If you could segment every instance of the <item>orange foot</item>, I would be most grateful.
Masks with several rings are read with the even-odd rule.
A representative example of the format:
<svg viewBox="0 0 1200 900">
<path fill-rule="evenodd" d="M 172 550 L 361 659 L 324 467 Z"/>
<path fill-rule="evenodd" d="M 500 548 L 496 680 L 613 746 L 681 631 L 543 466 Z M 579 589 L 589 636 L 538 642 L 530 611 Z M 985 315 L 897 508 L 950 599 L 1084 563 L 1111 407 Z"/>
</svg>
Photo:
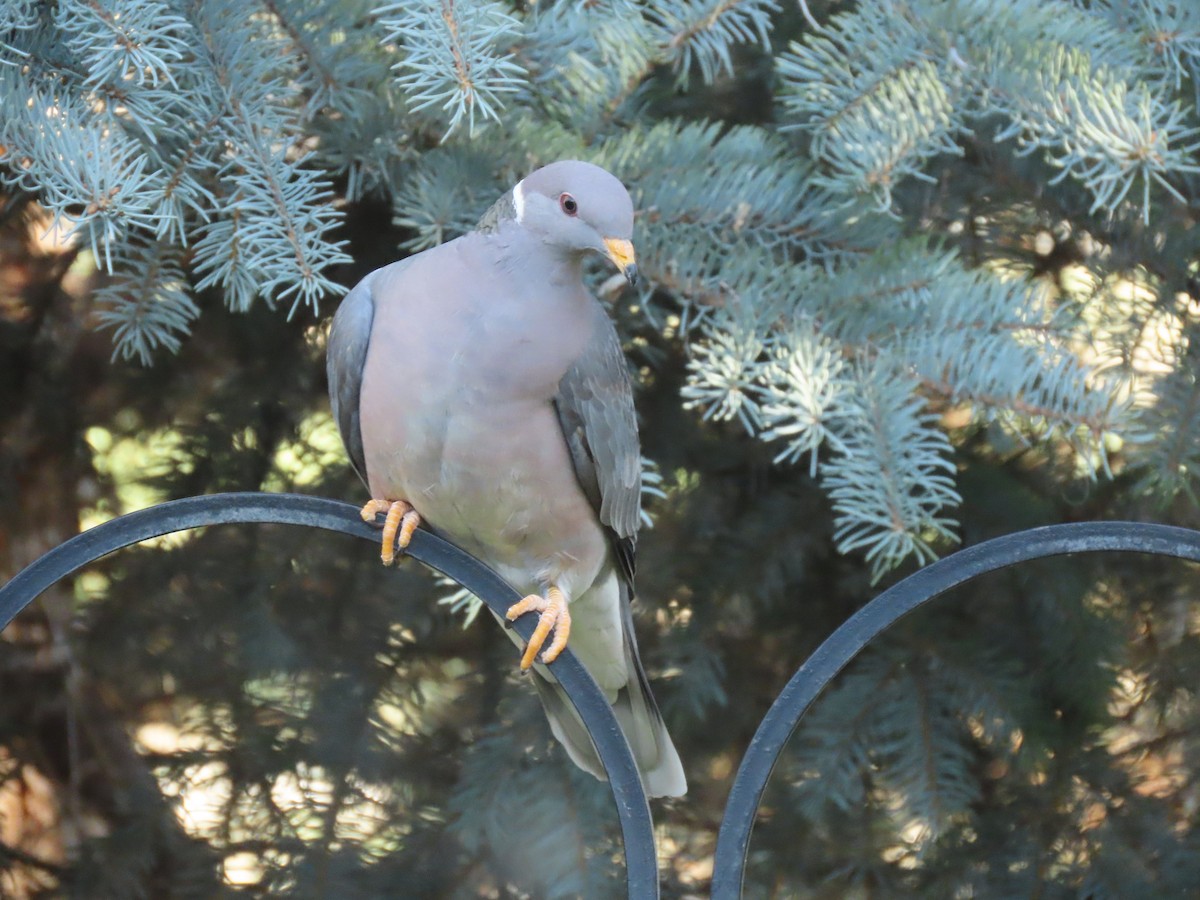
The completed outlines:
<svg viewBox="0 0 1200 900">
<path fill-rule="evenodd" d="M 571 620 L 566 599 L 561 590 L 553 585 L 547 589 L 545 597 L 535 594 L 528 595 L 510 607 L 505 615 L 508 620 L 513 621 L 528 611 L 540 612 L 539 622 L 523 654 L 520 665 L 522 670 L 529 670 L 552 629 L 555 636 L 542 657 L 542 662 L 547 663 L 553 662 L 566 646 L 570 631 Z"/>
<path fill-rule="evenodd" d="M 378 513 L 387 511 L 382 533 L 381 560 L 385 566 L 392 564 L 397 549 L 403 551 L 410 542 L 414 531 L 421 522 L 421 518 L 410 503 L 404 500 L 391 501 L 380 499 L 371 499 L 361 510 L 362 519 L 368 522 L 373 521 Z"/>
</svg>

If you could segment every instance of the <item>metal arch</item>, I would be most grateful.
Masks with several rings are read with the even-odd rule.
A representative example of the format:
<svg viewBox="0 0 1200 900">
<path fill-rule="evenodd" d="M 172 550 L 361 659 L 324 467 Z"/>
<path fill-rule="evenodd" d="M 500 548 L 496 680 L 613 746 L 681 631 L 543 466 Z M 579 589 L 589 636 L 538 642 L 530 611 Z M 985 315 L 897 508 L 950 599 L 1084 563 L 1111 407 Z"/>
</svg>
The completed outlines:
<svg viewBox="0 0 1200 900">
<path fill-rule="evenodd" d="M 735 900 L 741 896 L 750 835 L 765 786 L 783 748 L 803 716 L 830 682 L 866 645 L 902 617 L 945 592 L 979 576 L 1023 562 L 1068 554 L 1124 551 L 1145 553 L 1200 562 L 1200 532 L 1170 526 L 1128 522 L 1100 522 L 1056 525 L 1026 530 L 965 548 L 918 571 L 881 594 L 844 622 L 799 668 L 769 709 L 742 759 L 728 799 L 717 842 L 712 887 L 712 900 Z"/>
<path fill-rule="evenodd" d="M 378 530 L 363 522 L 356 507 L 339 501 L 304 495 L 253 493 L 226 493 L 175 500 L 113 519 L 72 538 L 41 556 L 0 589 L 0 631 L 46 588 L 106 554 L 141 541 L 179 531 L 211 525 L 268 523 L 314 527 L 378 542 Z M 568 648 L 550 667 L 582 718 L 608 775 L 622 831 L 627 871 L 628 896 L 633 900 L 659 897 L 656 852 L 649 806 L 631 750 L 603 693 Z M 484 601 L 499 616 L 521 596 L 481 562 L 428 531 L 417 530 L 407 551 L 409 555 L 452 579 Z M 535 616 L 523 616 L 513 626 L 527 640 L 533 632 Z"/>
<path fill-rule="evenodd" d="M 833 679 L 867 644 L 905 615 L 947 591 L 977 577 L 1027 561 L 1077 553 L 1139 552 L 1200 562 L 1200 532 L 1168 526 L 1123 521 L 1048 526 L 1001 537 L 955 553 L 906 578 L 863 607 L 834 632 L 800 667 L 765 715 L 738 769 L 718 836 L 712 886 L 713 900 L 733 900 L 741 895 L 750 835 L 765 786 L 783 747 L 808 709 Z M 308 526 L 376 541 L 379 533 L 360 519 L 356 506 L 312 496 L 234 492 L 173 501 L 115 519 L 72 538 L 45 554 L 0 588 L 0 631 L 45 588 L 112 551 L 153 537 L 207 525 L 269 523 Z M 629 747 L 603 694 L 569 649 L 551 667 L 586 724 L 608 774 L 622 830 L 627 870 L 628 895 L 635 900 L 660 896 L 650 809 Z M 520 596 L 482 563 L 435 535 L 419 529 L 408 549 L 409 555 L 453 579 L 502 615 Z M 524 617 L 514 626 L 526 640 L 533 631 L 532 617 Z"/>
</svg>

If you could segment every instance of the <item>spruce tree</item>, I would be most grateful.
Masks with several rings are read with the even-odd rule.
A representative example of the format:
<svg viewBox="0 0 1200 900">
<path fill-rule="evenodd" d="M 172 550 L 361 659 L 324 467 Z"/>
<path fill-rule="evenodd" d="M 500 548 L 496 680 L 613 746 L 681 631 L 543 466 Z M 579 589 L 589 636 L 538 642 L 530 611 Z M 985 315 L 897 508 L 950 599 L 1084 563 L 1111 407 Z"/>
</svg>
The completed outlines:
<svg viewBox="0 0 1200 900">
<path fill-rule="evenodd" d="M 651 527 L 640 544 L 638 624 L 647 664 L 694 786 L 685 800 L 656 807 L 667 896 L 701 893 L 731 772 L 772 697 L 820 640 L 889 582 L 960 545 L 1039 523 L 1125 517 L 1196 526 L 1200 446 L 1197 180 L 1200 143 L 1200 9 L 1178 0 L 879 0 L 859 3 L 639 0 L 521 4 L 440 0 L 384 5 L 346 0 L 6 0 L 0 3 L 1 367 L 0 575 L 7 576 L 79 527 L 166 498 L 220 490 L 300 490 L 359 501 L 323 397 L 323 328 L 341 293 L 371 268 L 461 234 L 521 175 L 558 157 L 589 158 L 619 175 L 635 197 L 641 288 L 630 294 L 598 267 L 591 283 L 612 305 L 638 383 Z M 504 896 L 610 896 L 622 891 L 608 790 L 564 761 L 516 669 L 511 647 L 468 599 L 411 565 L 384 572 L 362 546 L 279 529 L 239 526 L 159 542 L 109 559 L 21 618 L 0 640 L 0 883 L 8 893 Z M 938 603 L 867 650 L 813 711 L 778 768 L 752 848 L 748 896 L 1181 896 L 1200 880 L 1193 812 L 1197 755 L 1195 571 L 1123 557 L 1015 569 Z"/>
</svg>

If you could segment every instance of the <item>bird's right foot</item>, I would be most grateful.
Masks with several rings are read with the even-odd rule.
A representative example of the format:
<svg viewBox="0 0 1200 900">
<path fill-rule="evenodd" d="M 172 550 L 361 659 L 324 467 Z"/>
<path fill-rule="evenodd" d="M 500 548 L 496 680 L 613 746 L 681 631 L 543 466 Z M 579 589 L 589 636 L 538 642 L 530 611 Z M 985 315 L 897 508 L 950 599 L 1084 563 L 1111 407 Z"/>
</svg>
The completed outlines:
<svg viewBox="0 0 1200 900">
<path fill-rule="evenodd" d="M 381 539 L 381 560 L 385 566 L 392 564 L 397 550 L 404 551 L 410 542 L 414 531 L 421 522 L 421 517 L 407 500 L 399 500 L 372 499 L 362 507 L 361 514 L 363 521 L 372 522 L 380 512 L 386 512 Z"/>
<path fill-rule="evenodd" d="M 552 585 L 547 588 L 545 597 L 534 593 L 513 604 L 507 611 L 506 618 L 509 622 L 514 621 L 526 612 L 540 612 L 538 624 L 523 654 L 520 665 L 522 671 L 528 670 L 533 664 L 539 652 L 552 632 L 554 637 L 542 656 L 542 663 L 552 663 L 567 645 L 571 626 L 571 618 L 566 597 L 558 587 Z"/>
</svg>

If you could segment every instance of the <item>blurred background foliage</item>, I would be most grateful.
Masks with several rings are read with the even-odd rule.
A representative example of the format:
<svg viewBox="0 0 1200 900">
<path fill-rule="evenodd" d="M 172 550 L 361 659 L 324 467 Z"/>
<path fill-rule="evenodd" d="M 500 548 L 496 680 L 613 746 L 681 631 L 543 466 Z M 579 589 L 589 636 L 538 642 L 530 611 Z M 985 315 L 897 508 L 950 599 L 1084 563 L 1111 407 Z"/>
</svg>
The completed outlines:
<svg viewBox="0 0 1200 900">
<path fill-rule="evenodd" d="M 1037 524 L 1116 517 L 1200 526 L 1194 478 L 1200 469 L 1197 111 L 1200 12 L 1171 0 L 882 0 L 876 3 L 648 0 L 514 4 L 457 0 L 381 7 L 358 0 L 2 0 L 0 25 L 0 579 L 88 525 L 169 498 L 226 490 L 300 491 L 361 501 L 327 410 L 323 330 L 340 292 L 377 266 L 461 232 L 518 176 L 557 156 L 583 156 L 609 165 L 634 191 L 645 289 L 622 295 L 598 268 L 636 372 L 644 452 L 660 473 L 641 550 L 637 620 L 644 657 L 690 778 L 688 797 L 655 807 L 666 897 L 704 896 L 729 779 L 763 712 L 808 652 L 878 590 L 937 553 Z M 607 789 L 566 762 L 517 670 L 514 649 L 486 616 L 471 624 L 449 588 L 411 564 L 384 571 L 362 544 L 280 528 L 237 526 L 162 539 L 114 556 L 54 590 L 0 636 L 0 893 L 16 897 L 321 896 L 602 897 L 622 894 L 618 839 Z M 1199 883 L 1200 617 L 1194 567 L 1115 556 L 1021 567 L 967 587 L 904 623 L 855 662 L 808 717 L 774 775 L 751 846 L 747 897 L 1127 897 L 1191 895 Z"/>
</svg>

